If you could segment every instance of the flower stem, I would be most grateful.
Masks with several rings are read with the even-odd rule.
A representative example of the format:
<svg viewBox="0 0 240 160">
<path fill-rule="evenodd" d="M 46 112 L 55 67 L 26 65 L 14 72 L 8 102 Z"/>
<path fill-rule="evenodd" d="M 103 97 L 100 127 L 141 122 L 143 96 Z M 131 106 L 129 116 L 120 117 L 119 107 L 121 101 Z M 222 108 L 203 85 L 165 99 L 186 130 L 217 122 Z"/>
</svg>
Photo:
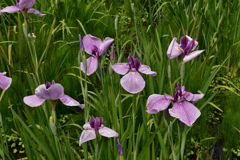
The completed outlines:
<svg viewBox="0 0 240 160">
<path fill-rule="evenodd" d="M 99 159 L 98 158 L 98 151 L 99 149 L 98 144 L 98 140 L 96 135 L 95 144 L 96 144 L 95 147 L 95 160 Z"/>
<path fill-rule="evenodd" d="M 56 109 L 56 104 L 54 100 L 51 100 L 51 107 L 52 107 L 51 111 L 51 115 L 53 118 L 53 122 L 56 127 L 57 125 L 57 121 L 56 112 L 55 107 Z"/>
<path fill-rule="evenodd" d="M 133 148 L 134 160 L 136 159 L 135 144 L 135 115 L 136 101 L 136 96 L 134 93 L 133 98 L 133 102 L 132 111 L 133 125 L 133 131 L 132 129 L 133 134 L 132 132 L 133 138 L 132 136 L 133 140 Z"/>
</svg>

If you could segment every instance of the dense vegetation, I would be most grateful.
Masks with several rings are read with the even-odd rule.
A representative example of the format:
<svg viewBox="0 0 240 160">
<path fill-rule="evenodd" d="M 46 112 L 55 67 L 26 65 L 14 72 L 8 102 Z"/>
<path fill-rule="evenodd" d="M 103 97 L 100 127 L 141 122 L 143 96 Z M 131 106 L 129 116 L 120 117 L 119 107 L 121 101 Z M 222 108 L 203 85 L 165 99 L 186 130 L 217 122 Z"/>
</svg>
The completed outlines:
<svg viewBox="0 0 240 160">
<path fill-rule="evenodd" d="M 98 137 L 98 147 L 96 147 L 95 140 L 84 143 L 80 148 L 79 140 L 84 124 L 88 122 L 90 117 L 103 117 L 103 124 L 119 133 L 119 137 L 123 150 L 125 159 L 180 159 L 180 152 L 184 152 L 184 159 L 202 159 L 221 158 L 228 159 L 240 157 L 240 108 L 240 78 L 239 74 L 240 62 L 240 26 L 239 13 L 240 1 L 236 0 L 200 0 L 196 1 L 174 0 L 132 0 L 36 0 L 33 7 L 46 15 L 42 17 L 29 13 L 27 17 L 28 30 L 35 34 L 36 38 L 24 36 L 24 17 L 22 12 L 12 13 L 5 13 L 0 16 L 0 72 L 7 72 L 7 76 L 12 78 L 12 84 L 6 91 L 0 90 L 0 108 L 1 136 L 0 155 L 2 159 L 16 159 L 26 157 L 30 159 L 79 159 L 96 158 L 105 160 L 119 159 L 118 151 L 117 138 Z M 197 94 L 201 93 L 205 96 L 194 105 L 201 111 L 201 115 L 191 127 L 185 126 L 187 136 L 185 148 L 180 145 L 184 140 L 179 138 L 178 129 L 179 121 L 175 118 L 171 118 L 171 127 L 164 121 L 164 111 L 156 114 L 148 114 L 146 105 L 148 97 L 153 94 L 164 94 L 173 95 L 177 82 L 181 80 L 178 58 L 171 59 L 167 58 L 167 51 L 172 39 L 176 36 L 178 43 L 181 37 L 186 35 L 190 36 L 198 42 L 197 50 L 205 50 L 202 54 L 185 64 L 185 74 L 182 83 L 187 91 Z M 64 87 L 64 93 L 81 103 L 86 105 L 84 109 L 77 107 L 68 107 L 60 102 L 57 103 L 56 112 L 58 121 L 56 132 L 49 121 L 51 114 L 51 105 L 49 100 L 39 107 L 31 108 L 23 102 L 23 97 L 35 94 L 35 89 L 40 85 L 53 80 Z M 111 63 L 117 63 L 128 62 L 128 55 L 139 58 L 141 63 L 150 66 L 152 71 L 158 72 L 156 76 L 141 74 L 146 83 L 144 90 L 134 95 L 124 90 L 120 83 L 122 76 L 111 70 Z M 103 40 L 106 36 L 114 39 L 114 60 L 110 60 L 109 56 L 111 52 L 110 47 L 98 62 L 98 70 L 93 74 L 87 77 L 80 69 L 80 65 L 89 55 L 79 50 L 79 34 L 83 37 L 90 34 Z M 14 0 L 1 0 L 0 9 L 17 4 Z"/>
</svg>

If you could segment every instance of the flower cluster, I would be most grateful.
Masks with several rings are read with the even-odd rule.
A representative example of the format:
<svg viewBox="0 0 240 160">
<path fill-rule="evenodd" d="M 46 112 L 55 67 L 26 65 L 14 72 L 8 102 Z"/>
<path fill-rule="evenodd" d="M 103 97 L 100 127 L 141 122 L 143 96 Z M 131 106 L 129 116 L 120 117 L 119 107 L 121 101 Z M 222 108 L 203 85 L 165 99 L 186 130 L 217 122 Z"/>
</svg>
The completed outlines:
<svg viewBox="0 0 240 160">
<path fill-rule="evenodd" d="M 37 10 L 33 9 L 32 6 L 34 5 L 35 1 L 36 0 L 16 0 L 16 6 L 9 6 L 1 10 L 0 11 L 0 15 L 5 12 L 10 13 L 18 12 L 20 10 L 22 12 L 24 12 L 25 8 L 27 11 L 27 13 L 33 13 L 41 17 L 42 17 L 46 14 L 43 14 Z"/>
</svg>

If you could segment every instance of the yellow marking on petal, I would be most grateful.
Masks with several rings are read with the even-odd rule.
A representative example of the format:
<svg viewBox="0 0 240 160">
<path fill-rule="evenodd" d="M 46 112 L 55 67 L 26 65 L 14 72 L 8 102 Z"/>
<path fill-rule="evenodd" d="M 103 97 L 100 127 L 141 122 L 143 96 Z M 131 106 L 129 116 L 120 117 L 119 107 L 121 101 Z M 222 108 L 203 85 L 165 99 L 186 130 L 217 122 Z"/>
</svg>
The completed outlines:
<svg viewBox="0 0 240 160">
<path fill-rule="evenodd" d="M 179 103 L 182 104 L 182 102 Z"/>
<path fill-rule="evenodd" d="M 133 74 L 136 72 L 132 71 L 132 75 Z"/>
<path fill-rule="evenodd" d="M 87 131 L 90 132 L 92 130 L 90 129 Z"/>
<path fill-rule="evenodd" d="M 182 94 L 184 94 L 186 92 L 184 91 Z"/>
<path fill-rule="evenodd" d="M 175 48 L 178 49 L 180 51 L 182 50 L 178 47 Z"/>
<path fill-rule="evenodd" d="M 94 57 L 91 58 L 94 59 Z"/>
</svg>

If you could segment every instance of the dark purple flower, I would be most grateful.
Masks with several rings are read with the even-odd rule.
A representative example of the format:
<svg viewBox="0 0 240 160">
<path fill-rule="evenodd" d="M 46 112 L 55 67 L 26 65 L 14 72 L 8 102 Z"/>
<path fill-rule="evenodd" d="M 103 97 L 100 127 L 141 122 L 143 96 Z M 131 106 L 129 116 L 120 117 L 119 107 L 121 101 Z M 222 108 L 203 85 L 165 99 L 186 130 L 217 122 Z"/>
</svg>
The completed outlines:
<svg viewBox="0 0 240 160">
<path fill-rule="evenodd" d="M 4 90 L 8 89 L 12 81 L 12 78 L 11 78 L 4 76 L 6 73 L 7 72 L 3 72 L 1 73 L 0 71 L 0 88 Z"/>
<path fill-rule="evenodd" d="M 98 133 L 103 136 L 106 137 L 110 138 L 113 137 L 118 137 L 119 134 L 113 130 L 109 128 L 102 125 L 103 121 L 103 118 L 101 117 L 96 117 L 96 119 L 92 117 L 91 117 L 88 123 L 84 124 L 83 128 L 85 129 L 82 133 L 80 137 L 79 144 L 80 147 L 82 143 L 95 139 Z"/>
<path fill-rule="evenodd" d="M 23 12 L 24 12 L 25 9 L 27 9 L 27 13 L 33 13 L 41 17 L 45 15 L 46 14 L 43 14 L 40 12 L 32 8 L 33 4 L 34 6 L 35 0 L 16 0 L 16 6 L 9 6 L 1 10 L 0 11 L 0 15 L 5 12 L 10 13 L 14 13 L 19 11 L 19 10 Z"/>
<path fill-rule="evenodd" d="M 86 106 L 83 104 L 81 104 L 67 95 L 64 94 L 64 89 L 62 85 L 54 82 L 54 80 L 53 80 L 51 85 L 50 82 L 47 82 L 46 85 L 44 84 L 41 85 L 35 89 L 35 95 L 27 96 L 23 98 L 24 103 L 31 107 L 35 107 L 39 106 L 43 104 L 45 100 L 56 100 L 60 99 L 60 101 L 64 104 L 68 106 L 80 106 L 78 107 L 83 108 Z"/>
<path fill-rule="evenodd" d="M 145 86 L 145 82 L 141 75 L 137 72 L 140 71 L 141 73 L 148 74 L 149 74 L 153 76 L 157 75 L 157 73 L 153 71 L 151 71 L 151 69 L 149 66 L 141 64 L 138 58 L 135 58 L 135 59 L 131 56 L 128 57 L 129 63 L 117 63 L 112 66 L 112 68 L 117 74 L 126 75 L 121 78 L 120 82 L 123 88 L 127 91 L 134 94 L 139 92 L 142 91 Z M 129 73 L 127 72 L 130 71 Z M 127 73 L 129 74 L 126 74 Z"/>
<path fill-rule="evenodd" d="M 180 41 L 180 45 L 176 42 L 177 38 L 174 38 L 171 43 L 167 51 L 167 56 L 171 59 L 175 58 L 181 55 L 182 54 L 184 55 L 183 62 L 184 63 L 189 61 L 201 54 L 205 50 L 200 50 L 189 53 L 189 52 L 194 50 L 198 44 L 199 43 L 188 36 L 183 36 Z"/>
<path fill-rule="evenodd" d="M 84 47 L 82 39 L 80 34 L 79 33 L 79 37 L 80 49 L 82 51 L 84 51 Z"/>
<path fill-rule="evenodd" d="M 86 35 L 83 39 L 83 44 L 85 51 L 86 52 L 92 56 L 86 60 L 87 62 L 87 74 L 88 76 L 95 72 L 97 70 L 98 64 L 98 58 L 103 55 L 114 40 L 114 39 L 108 37 L 104 39 L 103 43 L 102 40 L 98 38 L 91 35 Z M 85 71 L 84 66 L 82 61 L 80 66 L 82 71 L 85 73 Z"/>
<path fill-rule="evenodd" d="M 118 142 L 118 155 L 121 156 L 124 154 L 123 151 L 121 144 L 119 139 L 117 140 Z"/>
<path fill-rule="evenodd" d="M 114 58 L 114 45 L 113 43 L 111 52 L 110 56 L 110 60 L 113 60 Z"/>
<path fill-rule="evenodd" d="M 198 108 L 193 105 L 195 103 L 205 95 L 203 94 L 193 94 L 189 92 L 185 91 L 185 86 L 181 87 L 179 83 L 178 81 L 178 83 L 174 93 L 174 97 L 171 96 L 166 94 L 162 95 L 154 94 L 150 96 L 149 97 L 147 101 L 147 112 L 151 114 L 155 114 L 159 112 L 160 111 L 167 109 L 171 102 L 173 101 L 174 103 L 173 107 L 169 110 L 170 115 L 177 118 L 184 123 L 189 126 L 191 126 L 200 115 L 201 113 Z M 185 101 L 185 99 L 192 102 L 192 103 Z"/>
</svg>

